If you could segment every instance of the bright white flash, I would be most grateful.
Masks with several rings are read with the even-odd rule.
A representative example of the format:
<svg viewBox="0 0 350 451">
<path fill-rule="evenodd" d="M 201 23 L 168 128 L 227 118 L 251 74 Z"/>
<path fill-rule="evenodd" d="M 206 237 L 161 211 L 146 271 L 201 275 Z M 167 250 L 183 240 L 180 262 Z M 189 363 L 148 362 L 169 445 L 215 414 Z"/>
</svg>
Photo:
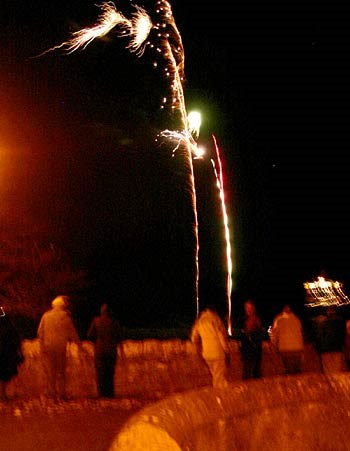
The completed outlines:
<svg viewBox="0 0 350 451">
<path fill-rule="evenodd" d="M 131 41 L 127 47 L 130 51 L 135 53 L 140 57 L 144 52 L 145 46 L 145 42 L 148 37 L 153 25 L 148 15 L 144 9 L 138 6 L 135 6 L 136 10 L 132 15 L 132 19 L 131 24 L 132 24 L 130 33 L 127 34 L 131 37 Z"/>
<path fill-rule="evenodd" d="M 196 137 L 198 137 L 201 124 L 201 114 L 198 112 L 192 111 L 194 112 L 190 112 L 187 117 L 188 123 L 188 127 L 190 132 Z"/>
<path fill-rule="evenodd" d="M 197 146 L 196 154 L 195 158 L 198 159 L 202 159 L 205 154 L 205 148 L 201 146 Z"/>
</svg>

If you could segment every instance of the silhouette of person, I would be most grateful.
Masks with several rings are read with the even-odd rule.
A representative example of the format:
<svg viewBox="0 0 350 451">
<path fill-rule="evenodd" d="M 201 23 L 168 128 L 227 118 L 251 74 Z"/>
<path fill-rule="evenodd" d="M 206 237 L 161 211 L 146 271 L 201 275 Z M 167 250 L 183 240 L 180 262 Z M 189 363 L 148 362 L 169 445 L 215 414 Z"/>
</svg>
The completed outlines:
<svg viewBox="0 0 350 451">
<path fill-rule="evenodd" d="M 346 367 L 347 371 L 350 371 L 350 319 L 346 320 L 346 332 L 344 342 L 344 355 Z"/>
<path fill-rule="evenodd" d="M 244 302 L 244 322 L 241 336 L 239 342 L 242 364 L 242 379 L 261 378 L 262 349 L 262 344 L 264 336 L 264 330 L 261 319 L 257 314 L 255 305 L 253 301 L 250 299 Z"/>
<path fill-rule="evenodd" d="M 343 364 L 342 360 L 343 358 L 343 350 L 345 335 L 345 321 L 342 316 L 338 314 L 336 306 L 332 305 L 327 307 L 325 314 L 317 316 L 314 321 L 315 329 L 315 336 L 316 348 L 319 354 L 322 371 L 325 373 L 332 372 L 337 368 L 338 372 L 340 370 Z"/>
<path fill-rule="evenodd" d="M 37 333 L 40 343 L 44 366 L 47 376 L 47 395 L 64 399 L 66 395 L 66 348 L 68 342 L 76 342 L 81 349 L 81 343 L 77 332 L 70 316 L 66 310 L 67 304 L 69 297 L 60 295 L 56 297 L 52 302 L 52 308 L 48 311 L 44 313 L 40 321 Z"/>
<path fill-rule="evenodd" d="M 24 360 L 24 359 L 21 347 L 21 338 L 14 325 L 2 306 L 0 309 L 0 400 L 7 400 L 6 388 L 7 384 L 14 376 L 18 374 L 18 367 Z"/>
<path fill-rule="evenodd" d="M 218 314 L 216 306 L 210 305 L 199 315 L 192 328 L 190 338 L 197 350 L 205 361 L 209 369 L 212 376 L 212 384 L 214 388 L 223 388 L 228 385 L 227 372 L 227 364 L 229 353 L 228 339 L 226 330 L 223 322 Z"/>
<path fill-rule="evenodd" d="M 100 315 L 95 317 L 92 321 L 87 334 L 87 338 L 91 340 L 95 343 L 94 350 L 94 360 L 96 375 L 98 394 L 101 397 L 106 397 L 110 398 L 114 396 L 114 376 L 117 359 L 117 345 L 121 338 L 120 324 L 111 316 L 108 305 L 105 302 L 100 309 Z"/>
<path fill-rule="evenodd" d="M 274 319 L 270 337 L 272 342 L 276 347 L 280 354 L 284 365 L 286 374 L 296 374 L 301 372 L 301 364 L 304 345 L 303 330 L 301 321 L 295 313 L 291 309 L 290 305 L 286 304 L 283 308 L 282 313 L 278 314 Z"/>
</svg>

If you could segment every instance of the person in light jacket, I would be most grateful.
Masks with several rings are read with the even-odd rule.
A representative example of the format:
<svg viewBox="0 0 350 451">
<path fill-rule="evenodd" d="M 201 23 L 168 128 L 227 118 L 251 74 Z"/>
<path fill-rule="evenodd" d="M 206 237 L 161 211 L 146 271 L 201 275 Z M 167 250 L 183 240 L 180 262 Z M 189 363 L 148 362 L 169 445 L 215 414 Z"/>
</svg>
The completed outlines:
<svg viewBox="0 0 350 451">
<path fill-rule="evenodd" d="M 280 354 L 284 365 L 286 374 L 296 374 L 301 372 L 301 366 L 304 344 L 303 333 L 303 329 L 301 321 L 296 314 L 292 312 L 290 305 L 286 304 L 283 308 L 282 313 L 278 314 L 274 319 L 270 337 L 272 342 L 276 347 Z"/>
<path fill-rule="evenodd" d="M 39 340 L 45 369 L 47 377 L 47 394 L 55 398 L 65 398 L 66 372 L 66 347 L 68 342 L 75 342 L 81 347 L 80 340 L 71 318 L 66 309 L 68 298 L 67 296 L 58 296 L 52 302 L 52 308 L 43 314 L 38 327 L 37 334 Z"/>
<path fill-rule="evenodd" d="M 209 306 L 199 315 L 192 328 L 190 338 L 197 350 L 205 361 L 209 369 L 212 376 L 212 384 L 214 388 L 223 388 L 228 385 L 227 372 L 227 364 L 229 356 L 229 349 L 227 332 L 215 306 Z"/>
</svg>

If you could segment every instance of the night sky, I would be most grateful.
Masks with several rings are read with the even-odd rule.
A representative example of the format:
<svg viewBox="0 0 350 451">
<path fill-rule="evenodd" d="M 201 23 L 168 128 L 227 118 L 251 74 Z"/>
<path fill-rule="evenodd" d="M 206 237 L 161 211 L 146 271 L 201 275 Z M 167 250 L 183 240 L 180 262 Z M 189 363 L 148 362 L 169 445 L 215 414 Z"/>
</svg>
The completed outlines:
<svg viewBox="0 0 350 451">
<path fill-rule="evenodd" d="M 126 41 L 113 33 L 68 56 L 59 50 L 34 58 L 49 48 L 67 40 L 72 32 L 95 23 L 100 11 L 92 0 L 48 1 L 2 0 L 0 19 L 0 142 L 1 146 L 0 191 L 3 222 L 11 221 L 21 228 L 29 221 L 47 225 L 48 238 L 66 249 L 75 265 L 87 269 L 96 282 L 92 296 L 117 303 L 124 321 L 134 318 L 137 324 L 157 319 L 162 324 L 193 317 L 195 313 L 193 219 L 186 168 L 181 154 L 172 155 L 172 146 L 154 141 L 160 129 L 171 128 L 171 112 L 158 108 L 169 86 L 161 71 L 153 68 L 154 53 L 148 48 L 140 59 L 125 48 Z M 225 302 L 225 244 L 215 179 L 209 159 L 214 155 L 212 133 L 217 138 L 224 166 L 227 208 L 230 219 L 234 260 L 233 302 L 236 307 L 248 296 L 252 296 L 267 317 L 286 300 L 303 305 L 303 282 L 316 277 L 323 268 L 330 277 L 344 282 L 346 292 L 350 292 L 349 252 L 350 246 L 348 203 L 348 152 L 349 143 L 350 65 L 349 6 L 298 5 L 288 2 L 250 6 L 241 2 L 218 1 L 210 4 L 192 0 L 175 0 L 171 4 L 185 50 L 185 75 L 184 88 L 187 110 L 198 109 L 202 114 L 202 126 L 198 142 L 207 148 L 207 158 L 194 161 L 198 206 L 200 249 L 200 302 Z M 131 2 L 124 0 L 116 5 L 128 16 Z M 155 2 L 148 1 L 140 4 L 151 12 Z"/>
</svg>

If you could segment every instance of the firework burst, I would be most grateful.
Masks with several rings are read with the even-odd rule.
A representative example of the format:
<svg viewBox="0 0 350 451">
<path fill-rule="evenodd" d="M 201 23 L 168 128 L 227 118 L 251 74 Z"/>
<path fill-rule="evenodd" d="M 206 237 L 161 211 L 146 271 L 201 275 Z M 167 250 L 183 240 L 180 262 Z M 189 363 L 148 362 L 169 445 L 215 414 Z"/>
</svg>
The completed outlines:
<svg viewBox="0 0 350 451">
<path fill-rule="evenodd" d="M 164 0 L 158 0 L 156 4 L 156 18 L 154 22 L 142 7 L 131 5 L 135 8 L 130 20 L 126 18 L 117 8 L 113 2 L 106 2 L 99 6 L 102 11 L 95 25 L 74 32 L 69 40 L 47 50 L 37 56 L 41 56 L 48 52 L 60 49 L 69 54 L 80 49 L 84 49 L 94 40 L 104 36 L 116 29 L 118 36 L 127 37 L 128 41 L 126 48 L 138 56 L 142 56 L 147 46 L 155 50 L 156 54 L 162 56 L 164 63 L 165 78 L 169 80 L 171 94 L 170 107 L 173 112 L 178 114 L 180 131 L 165 130 L 159 135 L 176 142 L 173 154 L 180 146 L 184 148 L 188 163 L 194 219 L 194 232 L 196 241 L 195 252 L 195 265 L 196 269 L 195 284 L 197 317 L 199 313 L 198 285 L 199 279 L 199 265 L 198 260 L 199 250 L 198 225 L 195 183 L 192 155 L 196 155 L 196 143 L 189 129 L 183 89 L 184 73 L 184 51 L 181 36 L 175 22 L 169 1 Z M 161 106 L 162 109 L 169 104 L 169 99 L 165 97 Z M 151 32 L 155 37 L 154 43 L 149 39 Z M 157 66 L 156 61 L 153 66 Z"/>
</svg>

